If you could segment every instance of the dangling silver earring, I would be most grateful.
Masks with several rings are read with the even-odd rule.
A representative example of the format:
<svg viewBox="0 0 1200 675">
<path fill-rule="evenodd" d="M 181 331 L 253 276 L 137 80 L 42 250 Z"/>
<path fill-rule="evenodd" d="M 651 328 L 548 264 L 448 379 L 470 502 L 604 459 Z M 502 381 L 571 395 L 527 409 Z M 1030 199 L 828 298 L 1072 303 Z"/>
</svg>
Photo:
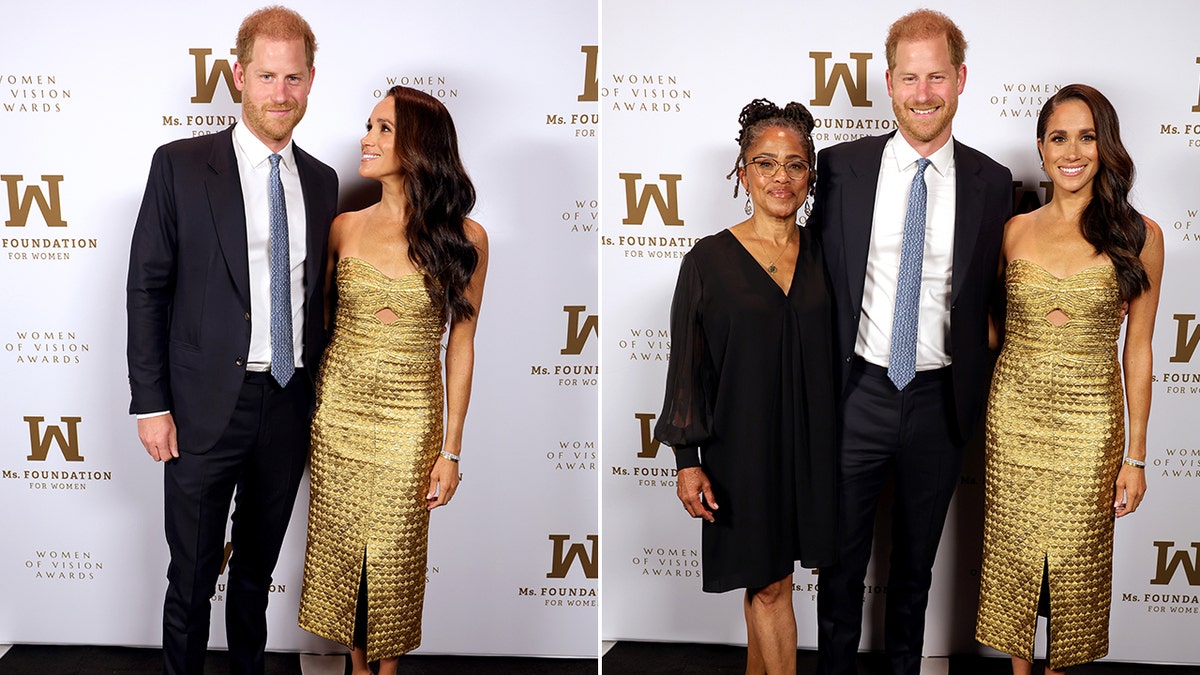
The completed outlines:
<svg viewBox="0 0 1200 675">
<path fill-rule="evenodd" d="M 752 204 L 751 199 L 748 194 L 744 209 L 747 216 L 753 215 L 753 208 Z"/>
<path fill-rule="evenodd" d="M 802 215 L 798 218 L 798 222 L 801 227 L 805 226 L 810 218 L 813 207 L 813 198 L 811 192 L 807 198 L 806 198 Z"/>
</svg>

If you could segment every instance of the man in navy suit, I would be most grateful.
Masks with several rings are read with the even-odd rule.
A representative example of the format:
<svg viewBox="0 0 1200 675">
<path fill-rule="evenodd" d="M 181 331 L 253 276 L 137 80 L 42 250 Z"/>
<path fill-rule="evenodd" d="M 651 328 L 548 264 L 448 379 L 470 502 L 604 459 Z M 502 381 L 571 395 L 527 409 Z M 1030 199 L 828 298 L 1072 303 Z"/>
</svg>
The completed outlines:
<svg viewBox="0 0 1200 675">
<path fill-rule="evenodd" d="M 835 301 L 836 349 L 841 368 L 842 402 L 839 449 L 839 557 L 836 566 L 821 569 L 818 597 L 818 673 L 829 675 L 856 673 L 855 659 L 861 635 L 865 572 L 870 559 L 876 507 L 887 478 L 894 480 L 895 502 L 891 515 L 892 543 L 885 615 L 885 643 L 894 674 L 919 674 L 931 572 L 951 497 L 959 480 L 965 445 L 976 429 L 986 395 L 988 360 L 988 308 L 995 287 L 1003 227 L 1012 211 L 1011 173 L 991 159 L 953 139 L 950 126 L 966 81 L 965 41 L 957 25 L 938 12 L 919 10 L 897 20 L 888 32 L 886 80 L 899 131 L 830 147 L 819 154 L 817 195 L 812 221 L 820 236 Z"/>
<path fill-rule="evenodd" d="M 164 465 L 165 531 L 171 557 L 163 616 L 165 673 L 203 673 L 209 633 L 210 603 L 222 564 L 231 499 L 234 503 L 226 601 L 226 624 L 232 673 L 263 673 L 268 592 L 306 459 L 315 370 L 324 344 L 324 273 L 328 231 L 337 207 L 337 174 L 292 143 L 291 133 L 304 114 L 314 75 L 315 38 L 306 20 L 291 10 L 273 6 L 248 15 L 238 32 L 234 82 L 243 95 L 241 120 L 221 133 L 169 143 L 156 151 L 132 240 L 127 289 L 129 379 L 140 439 L 150 456 Z"/>
</svg>

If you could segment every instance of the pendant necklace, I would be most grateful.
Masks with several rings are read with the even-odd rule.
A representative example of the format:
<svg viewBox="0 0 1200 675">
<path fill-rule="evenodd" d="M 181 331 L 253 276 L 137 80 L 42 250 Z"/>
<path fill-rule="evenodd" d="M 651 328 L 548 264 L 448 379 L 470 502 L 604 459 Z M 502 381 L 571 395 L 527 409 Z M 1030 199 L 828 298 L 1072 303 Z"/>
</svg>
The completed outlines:
<svg viewBox="0 0 1200 675">
<path fill-rule="evenodd" d="M 774 275 L 778 270 L 778 269 L 775 263 L 790 247 L 791 241 L 790 237 L 782 249 L 777 253 L 775 257 L 770 259 L 768 264 L 764 267 L 769 274 Z M 761 250 L 766 258 L 770 257 L 765 248 L 760 237 L 758 242 Z"/>
</svg>

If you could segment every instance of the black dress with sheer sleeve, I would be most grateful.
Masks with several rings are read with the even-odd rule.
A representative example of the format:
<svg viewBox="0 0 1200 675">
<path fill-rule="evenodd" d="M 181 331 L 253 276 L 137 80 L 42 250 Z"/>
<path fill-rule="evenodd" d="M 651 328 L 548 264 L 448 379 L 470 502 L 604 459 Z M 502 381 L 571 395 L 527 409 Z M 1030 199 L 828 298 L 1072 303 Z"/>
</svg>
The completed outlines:
<svg viewBox="0 0 1200 675">
<path fill-rule="evenodd" d="M 762 587 L 791 573 L 797 560 L 805 567 L 827 566 L 833 562 L 836 511 L 835 494 L 835 425 L 836 401 L 832 339 L 832 308 L 821 254 L 812 232 L 799 228 L 800 245 L 793 279 L 787 295 L 728 229 L 700 240 L 682 261 L 671 309 L 671 349 L 664 406 L 655 429 L 656 439 L 675 448 L 678 467 L 701 466 L 711 481 L 718 506 L 714 522 L 702 524 L 703 591 L 710 592 Z"/>
</svg>

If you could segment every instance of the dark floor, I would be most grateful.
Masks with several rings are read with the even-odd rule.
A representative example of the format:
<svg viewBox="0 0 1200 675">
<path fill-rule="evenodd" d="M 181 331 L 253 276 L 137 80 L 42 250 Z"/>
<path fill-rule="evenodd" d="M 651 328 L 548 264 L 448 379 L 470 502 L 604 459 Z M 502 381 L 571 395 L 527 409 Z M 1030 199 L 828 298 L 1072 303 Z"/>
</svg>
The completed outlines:
<svg viewBox="0 0 1200 675">
<path fill-rule="evenodd" d="M 746 651 L 744 647 L 696 644 L 618 642 L 603 658 L 603 675 L 744 675 Z M 1070 668 L 1069 675 L 1200 675 L 1200 666 L 1159 666 L 1103 662 Z M 1009 675 L 1011 671 L 1007 659 L 960 656 L 950 658 L 950 675 Z M 861 654 L 858 665 L 860 675 L 890 675 L 885 656 L 877 654 Z M 798 651 L 797 675 L 807 675 L 815 672 L 816 654 L 812 651 Z"/>
<path fill-rule="evenodd" d="M 0 675 L 31 675 L 35 674 L 74 675 L 142 675 L 162 672 L 162 650 L 113 647 L 98 647 L 15 645 L 0 660 Z M 565 659 L 489 657 L 426 656 L 410 655 L 400 659 L 398 671 L 401 675 L 595 675 L 597 671 L 596 659 Z M 269 653 L 266 659 L 266 675 L 300 675 L 299 655 Z M 206 671 L 209 675 L 229 673 L 226 652 L 209 652 Z"/>
<path fill-rule="evenodd" d="M 0 675 L 18 675 L 51 673 L 57 675 L 141 675 L 161 672 L 161 650 L 108 647 L 15 645 L 0 660 Z M 745 647 L 699 644 L 620 642 L 611 648 L 602 661 L 604 675 L 743 675 L 745 662 Z M 471 657 L 410 655 L 401 659 L 399 669 L 401 675 L 596 675 L 596 660 L 496 657 Z M 1163 666 L 1102 662 L 1069 669 L 1070 675 L 1200 675 L 1200 666 Z M 1008 675 L 1010 671 L 1006 659 L 959 656 L 950 658 L 950 675 Z M 298 654 L 267 654 L 266 675 L 300 675 Z M 886 675 L 888 671 L 885 658 L 878 654 L 864 654 L 859 657 L 860 675 Z M 797 675 L 806 675 L 815 672 L 816 657 L 813 651 L 798 651 Z M 228 674 L 226 652 L 210 652 L 206 673 Z"/>
</svg>

